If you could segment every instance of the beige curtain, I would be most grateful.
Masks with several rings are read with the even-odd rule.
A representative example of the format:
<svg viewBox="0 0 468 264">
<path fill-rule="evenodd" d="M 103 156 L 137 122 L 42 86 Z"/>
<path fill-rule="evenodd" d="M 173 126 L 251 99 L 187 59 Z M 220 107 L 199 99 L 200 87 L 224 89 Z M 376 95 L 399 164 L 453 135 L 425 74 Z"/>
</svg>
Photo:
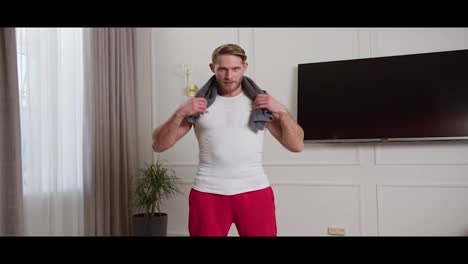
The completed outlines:
<svg viewBox="0 0 468 264">
<path fill-rule="evenodd" d="M 125 28 L 92 28 L 84 30 L 84 51 L 85 55 L 84 66 L 85 87 L 84 142 L 84 219 L 85 235 L 108 236 L 119 236 L 130 235 L 132 210 L 130 194 L 130 185 L 131 179 L 136 172 L 136 145 L 135 60 L 134 40 L 135 36 L 135 29 Z"/>
<path fill-rule="evenodd" d="M 19 103 L 16 52 L 15 28 L 0 28 L 0 236 L 8 236 L 23 235 L 23 219 L 22 176 L 21 161 L 21 144 Z"/>
</svg>

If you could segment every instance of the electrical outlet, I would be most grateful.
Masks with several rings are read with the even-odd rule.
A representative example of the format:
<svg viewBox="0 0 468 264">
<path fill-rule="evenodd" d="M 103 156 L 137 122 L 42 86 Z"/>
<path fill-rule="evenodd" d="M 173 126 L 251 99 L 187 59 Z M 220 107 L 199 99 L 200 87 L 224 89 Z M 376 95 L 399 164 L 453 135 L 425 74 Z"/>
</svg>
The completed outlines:
<svg viewBox="0 0 468 264">
<path fill-rule="evenodd" d="M 343 227 L 328 227 L 328 233 L 329 235 L 340 236 L 344 236 L 345 234 L 345 228 Z"/>
</svg>

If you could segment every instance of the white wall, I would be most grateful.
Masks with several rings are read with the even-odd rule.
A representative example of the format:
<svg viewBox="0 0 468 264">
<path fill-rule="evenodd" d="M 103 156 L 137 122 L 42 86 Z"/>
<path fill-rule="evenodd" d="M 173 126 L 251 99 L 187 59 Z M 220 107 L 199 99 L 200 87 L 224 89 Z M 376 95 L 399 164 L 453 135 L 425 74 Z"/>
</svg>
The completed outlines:
<svg viewBox="0 0 468 264">
<path fill-rule="evenodd" d="M 347 235 L 355 236 L 368 235 L 468 235 L 468 142 L 381 143 L 371 144 L 307 144 L 303 153 L 291 153 L 284 149 L 267 133 L 264 148 L 264 160 L 265 168 L 276 194 L 278 230 L 279 236 L 318 236 L 327 235 L 327 226 L 345 227 Z M 148 54 L 151 54 L 151 68 L 145 67 L 139 91 L 140 108 L 139 115 L 139 161 L 151 159 L 150 142 L 151 129 L 163 123 L 185 99 L 183 90 L 185 82 L 181 64 L 191 64 L 194 70 L 192 80 L 201 87 L 212 74 L 208 67 L 213 49 L 222 43 L 237 43 L 244 47 L 248 56 L 249 68 L 247 75 L 255 79 L 259 85 L 286 105 L 296 118 L 297 96 L 297 64 L 310 62 L 451 50 L 468 48 L 468 28 L 383 28 L 158 28 L 146 31 L 143 43 L 151 50 L 140 51 L 141 57 L 138 65 L 148 65 Z M 168 233 L 172 235 L 188 235 L 188 192 L 192 183 L 198 160 L 198 149 L 193 130 L 171 149 L 158 155 L 162 159 L 167 160 L 170 165 L 185 182 L 185 195 L 166 202 L 165 207 L 169 215 Z M 238 235 L 234 224 L 229 235 Z"/>
<path fill-rule="evenodd" d="M 153 120 L 152 81 L 152 56 L 151 58 L 152 43 L 151 39 L 152 31 L 150 28 L 138 28 L 136 31 L 136 41 L 135 45 L 136 51 L 136 61 L 135 65 L 136 69 L 136 83 L 137 91 L 136 95 L 137 105 L 137 133 L 138 141 L 137 143 L 138 167 L 143 167 L 146 162 L 150 162 L 153 158 L 153 152 L 151 146 L 152 142 L 151 137 L 154 124 Z"/>
</svg>

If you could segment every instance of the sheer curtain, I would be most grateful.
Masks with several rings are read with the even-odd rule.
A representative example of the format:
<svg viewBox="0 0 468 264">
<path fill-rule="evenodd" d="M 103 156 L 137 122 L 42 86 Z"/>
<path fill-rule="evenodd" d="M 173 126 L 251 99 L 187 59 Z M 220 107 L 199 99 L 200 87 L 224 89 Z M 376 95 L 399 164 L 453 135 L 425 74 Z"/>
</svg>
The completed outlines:
<svg viewBox="0 0 468 264">
<path fill-rule="evenodd" d="M 18 77 L 19 81 L 20 101 L 23 184 L 23 191 L 25 212 L 25 235 L 83 235 L 83 165 L 82 161 L 83 143 L 83 54 L 82 29 L 74 28 L 17 28 Z"/>
</svg>

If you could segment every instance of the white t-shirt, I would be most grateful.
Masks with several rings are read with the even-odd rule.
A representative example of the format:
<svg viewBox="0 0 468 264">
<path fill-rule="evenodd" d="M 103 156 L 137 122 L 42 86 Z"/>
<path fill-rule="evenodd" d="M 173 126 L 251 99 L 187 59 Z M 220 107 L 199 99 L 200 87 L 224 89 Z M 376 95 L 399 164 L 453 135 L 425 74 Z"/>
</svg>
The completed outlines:
<svg viewBox="0 0 468 264">
<path fill-rule="evenodd" d="M 252 100 L 243 93 L 233 97 L 225 97 L 218 95 L 212 105 L 208 108 L 209 112 L 201 115 L 194 127 L 199 146 L 199 163 L 194 182 L 193 188 L 199 191 L 225 195 L 232 195 L 262 189 L 270 186 L 268 179 L 264 171 L 262 163 L 264 133 L 266 129 L 255 132 L 249 126 L 249 121 L 252 108 Z"/>
</svg>

